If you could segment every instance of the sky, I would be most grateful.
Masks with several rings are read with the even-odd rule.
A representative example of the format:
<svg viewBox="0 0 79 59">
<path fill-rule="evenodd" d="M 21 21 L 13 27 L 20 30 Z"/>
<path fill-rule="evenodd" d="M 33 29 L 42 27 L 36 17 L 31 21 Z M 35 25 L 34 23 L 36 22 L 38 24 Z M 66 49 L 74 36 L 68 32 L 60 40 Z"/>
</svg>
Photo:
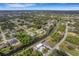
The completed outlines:
<svg viewBox="0 0 79 59">
<path fill-rule="evenodd" d="M 79 10 L 79 3 L 12 3 L 14 4 L 10 3 L 12 4 L 6 3 L 0 3 L 0 10 Z"/>
</svg>

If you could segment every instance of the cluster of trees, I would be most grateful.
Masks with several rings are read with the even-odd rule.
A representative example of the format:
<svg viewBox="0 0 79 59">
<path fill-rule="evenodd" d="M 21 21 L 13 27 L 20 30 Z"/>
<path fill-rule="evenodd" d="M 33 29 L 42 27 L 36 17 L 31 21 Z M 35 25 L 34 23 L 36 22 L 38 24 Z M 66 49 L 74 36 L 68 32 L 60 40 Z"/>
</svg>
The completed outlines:
<svg viewBox="0 0 79 59">
<path fill-rule="evenodd" d="M 2 30 L 9 29 L 11 30 L 15 28 L 13 27 L 17 26 L 13 23 L 9 21 L 5 21 L 5 22 L 0 24 L 2 29 Z"/>
<path fill-rule="evenodd" d="M 17 32 L 17 35 L 16 35 L 19 40 L 25 45 L 29 45 L 31 43 L 35 40 L 35 38 L 28 35 L 23 31 L 21 31 Z"/>
<path fill-rule="evenodd" d="M 51 19 L 48 17 L 44 17 L 40 16 L 40 17 L 34 19 L 33 22 L 33 23 L 36 25 L 32 26 L 38 29 L 40 29 L 42 26 L 43 25 L 47 24 L 47 20 Z"/>
<path fill-rule="evenodd" d="M 0 42 L 4 41 L 2 40 L 2 36 L 0 36 Z"/>
</svg>

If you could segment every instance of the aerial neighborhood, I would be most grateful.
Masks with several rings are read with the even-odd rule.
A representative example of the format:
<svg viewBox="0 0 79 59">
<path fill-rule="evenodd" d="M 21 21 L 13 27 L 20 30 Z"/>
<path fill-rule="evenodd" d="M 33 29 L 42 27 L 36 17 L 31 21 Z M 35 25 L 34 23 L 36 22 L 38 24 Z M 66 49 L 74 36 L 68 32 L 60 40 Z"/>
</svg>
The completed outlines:
<svg viewBox="0 0 79 59">
<path fill-rule="evenodd" d="M 21 10 L 23 11 L 0 11 L 1 15 L 0 13 L 0 55 L 3 56 L 8 56 L 6 55 L 11 56 L 62 56 L 79 55 L 79 42 L 78 44 L 79 38 L 79 27 L 78 29 L 79 24 L 78 22 L 79 19 L 77 15 L 79 15 L 79 14 L 76 14 L 75 11 L 71 14 L 72 13 L 68 13 L 71 11 L 44 11 L 43 10 L 39 11 L 38 10 L 32 11 L 27 11 Z M 60 12 L 62 13 L 60 14 L 59 12 Z"/>
</svg>

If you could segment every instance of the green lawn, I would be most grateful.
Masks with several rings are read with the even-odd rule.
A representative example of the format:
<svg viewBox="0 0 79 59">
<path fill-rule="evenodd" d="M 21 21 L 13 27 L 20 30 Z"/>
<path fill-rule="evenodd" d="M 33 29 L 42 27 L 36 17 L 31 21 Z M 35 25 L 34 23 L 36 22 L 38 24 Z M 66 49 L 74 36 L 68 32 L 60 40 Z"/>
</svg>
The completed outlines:
<svg viewBox="0 0 79 59">
<path fill-rule="evenodd" d="M 48 55 L 50 56 L 67 56 L 67 54 L 63 51 L 57 50 L 53 50 L 55 51 L 51 51 L 53 52 Z"/>
<path fill-rule="evenodd" d="M 34 51 L 31 47 L 31 49 L 26 50 L 28 49 L 24 49 L 15 53 L 15 54 L 12 55 L 17 56 L 40 56 L 44 55 L 40 52 L 38 51 Z"/>
<path fill-rule="evenodd" d="M 65 40 L 67 41 L 74 44 L 79 45 L 79 37 L 77 36 L 68 35 L 67 39 Z"/>
<path fill-rule="evenodd" d="M 11 47 L 8 47 L 0 49 L 0 52 L 4 54 L 6 54 L 10 52 L 11 51 Z"/>
<path fill-rule="evenodd" d="M 69 53 L 74 56 L 79 56 L 79 51 L 75 50 L 75 49 L 77 46 L 73 44 L 70 43 L 71 45 L 68 44 L 66 40 L 64 43 L 63 41 L 63 43 L 60 47 L 61 49 Z M 68 46 L 69 46 L 69 47 L 68 48 Z"/>
</svg>

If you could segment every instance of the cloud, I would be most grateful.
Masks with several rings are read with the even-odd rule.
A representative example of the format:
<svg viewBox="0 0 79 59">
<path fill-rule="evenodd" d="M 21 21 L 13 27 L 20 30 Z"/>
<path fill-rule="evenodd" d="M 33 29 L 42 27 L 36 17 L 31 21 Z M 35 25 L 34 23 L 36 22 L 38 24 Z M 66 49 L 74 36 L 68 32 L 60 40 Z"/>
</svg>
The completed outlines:
<svg viewBox="0 0 79 59">
<path fill-rule="evenodd" d="M 8 4 L 8 7 L 13 7 L 11 8 L 16 7 L 24 7 L 24 5 L 20 4 Z"/>
<path fill-rule="evenodd" d="M 36 6 L 36 4 L 32 3 L 28 3 L 30 4 L 23 4 L 27 7 Z"/>
<path fill-rule="evenodd" d="M 29 3 L 25 4 L 20 3 L 22 4 L 18 3 L 14 3 L 12 4 L 8 4 L 6 5 L 12 8 L 22 8 L 35 6 L 36 4 Z"/>
</svg>

